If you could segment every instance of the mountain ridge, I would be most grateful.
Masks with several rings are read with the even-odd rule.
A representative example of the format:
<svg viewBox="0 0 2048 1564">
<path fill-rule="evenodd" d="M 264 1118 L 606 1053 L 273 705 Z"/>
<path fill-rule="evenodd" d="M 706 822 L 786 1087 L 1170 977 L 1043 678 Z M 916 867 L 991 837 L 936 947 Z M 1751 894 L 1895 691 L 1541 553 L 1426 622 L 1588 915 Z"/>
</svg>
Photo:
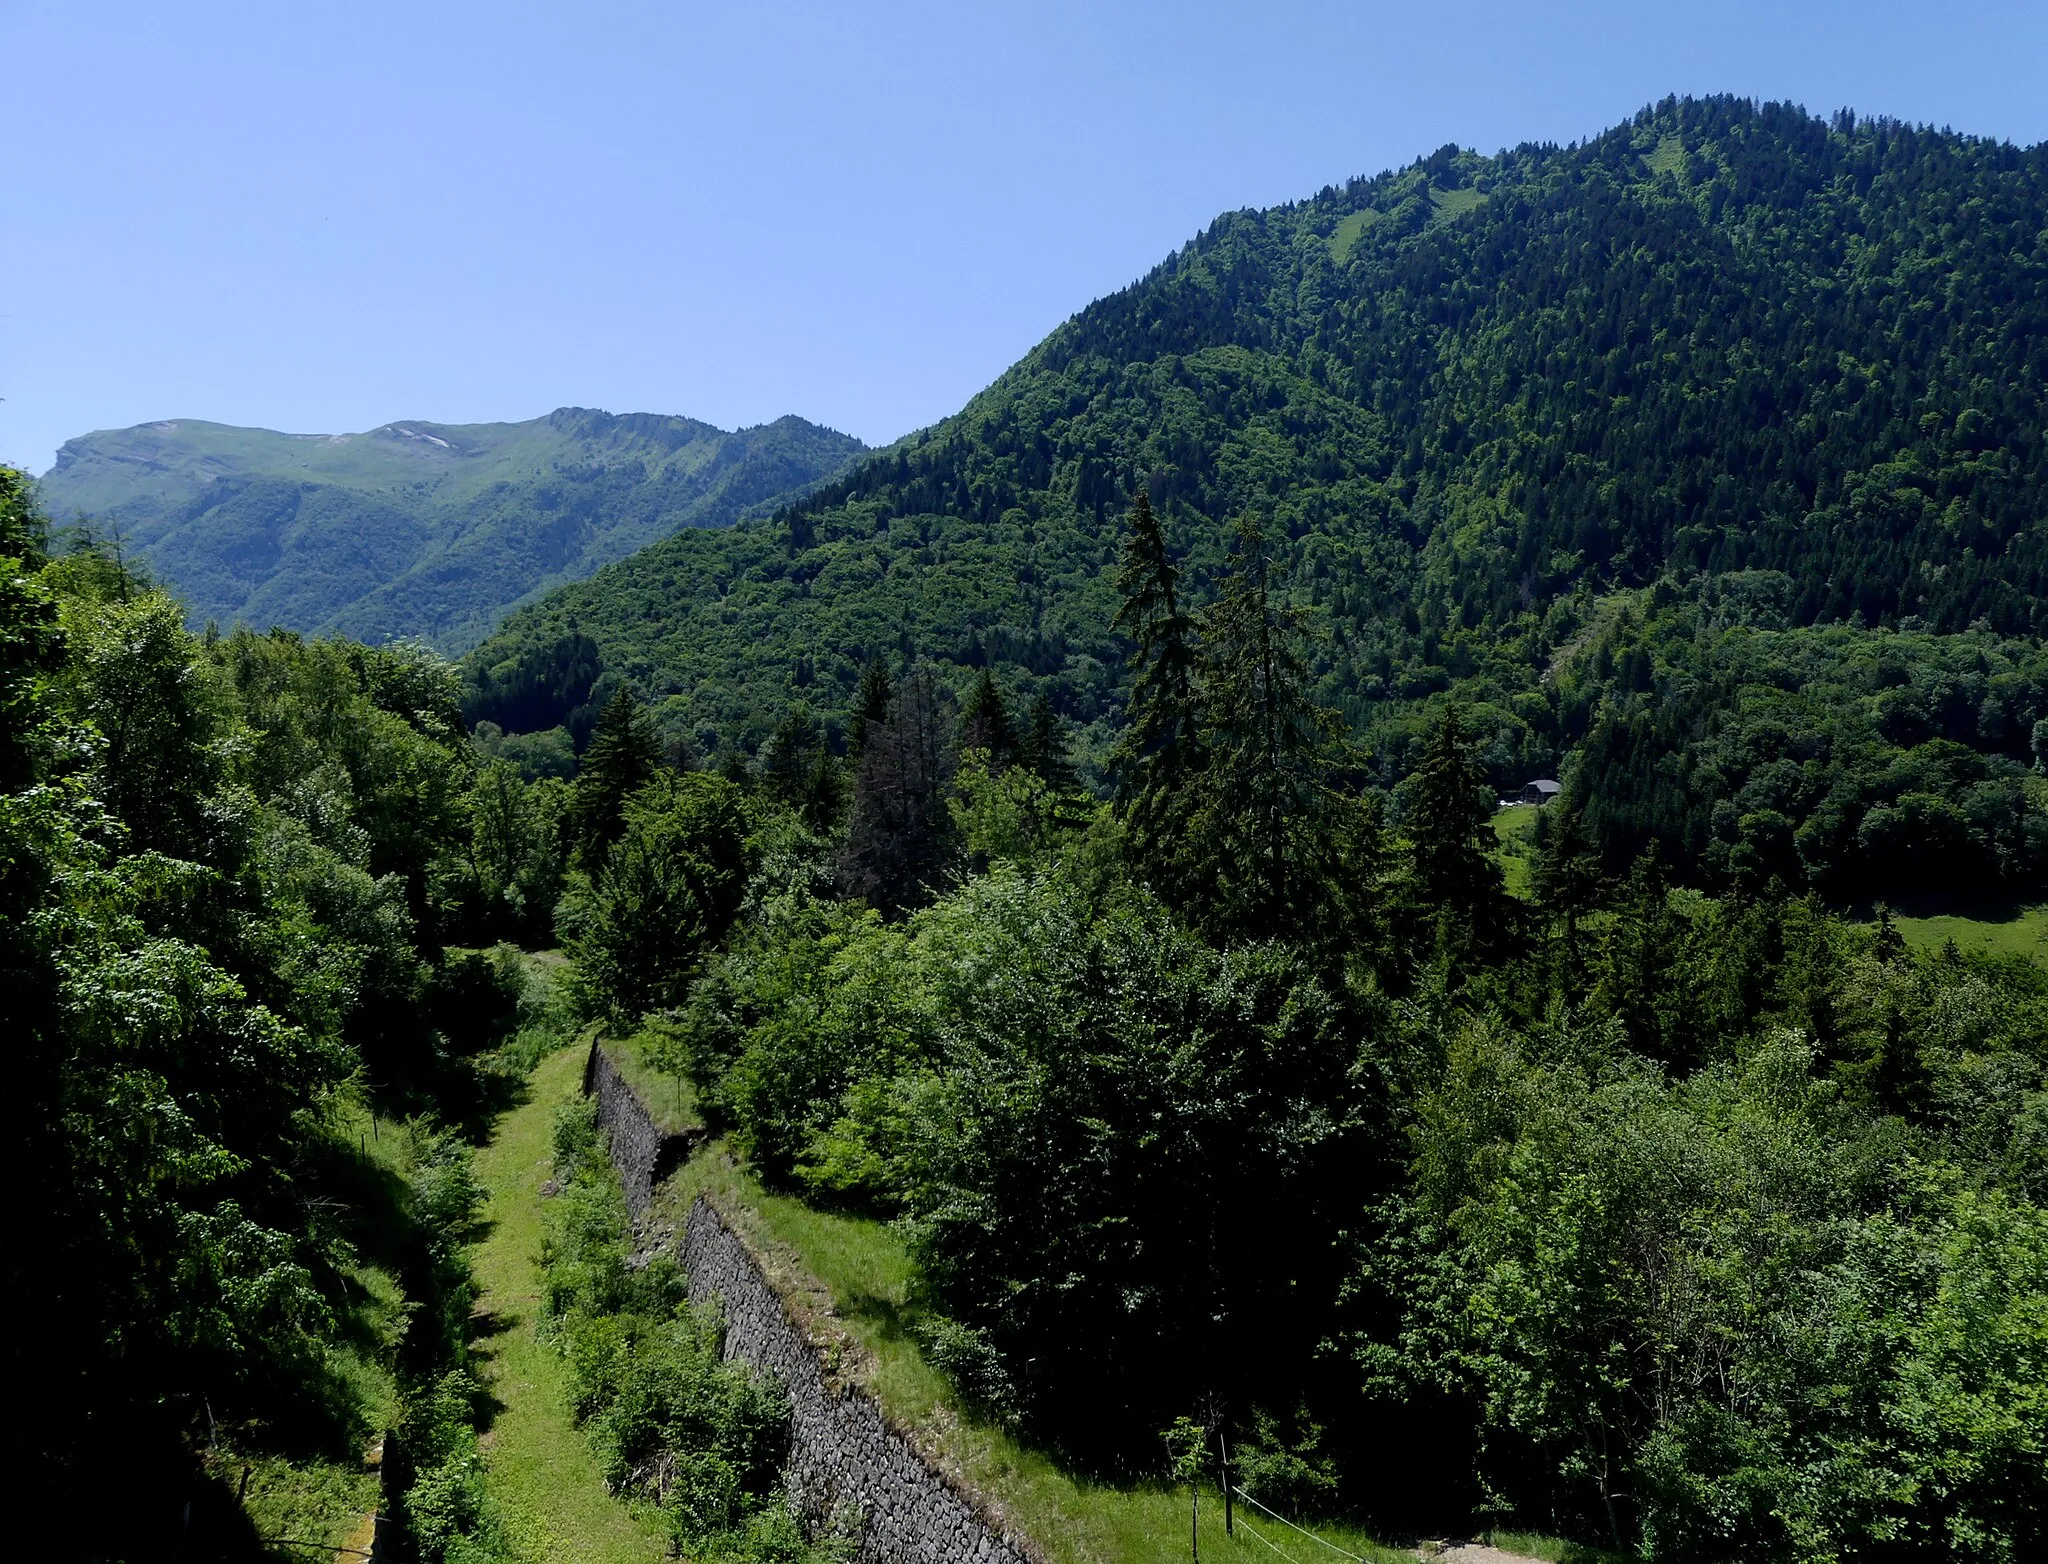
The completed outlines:
<svg viewBox="0 0 2048 1564">
<path fill-rule="evenodd" d="M 859 441 L 792 415 L 732 432 L 685 417 L 564 407 L 534 420 L 481 424 L 401 419 L 358 433 L 310 436 L 178 418 L 94 433 L 67 442 L 39 484 L 43 505 L 61 525 L 76 515 L 117 531 L 128 549 L 184 596 L 196 621 L 275 623 L 302 632 L 342 632 L 374 641 L 419 635 L 454 653 L 477 641 L 510 608 L 682 527 L 727 525 L 756 510 L 771 510 L 867 449 Z"/>
<path fill-rule="evenodd" d="M 1281 207 L 1226 213 L 1137 282 L 1080 310 L 947 420 L 864 459 L 772 518 L 718 534 L 679 534 L 522 609 L 468 658 L 472 716 L 545 728 L 629 685 L 697 752 L 756 750 L 797 700 L 840 735 L 866 663 L 926 660 L 962 688 L 984 666 L 1013 703 L 1045 694 L 1072 727 L 1092 779 L 1116 737 L 1126 655 L 1111 578 L 1133 493 L 1150 493 L 1197 604 L 1214 589 L 1239 517 L 1262 523 L 1278 596 L 1307 617 L 1314 694 L 1349 720 L 1383 786 L 1404 776 L 1437 709 L 1455 699 L 1493 780 L 1513 787 L 1593 754 L 1631 778 L 1608 848 L 1624 856 L 1652 834 L 1692 861 L 1768 838 L 1777 864 L 1808 825 L 1832 843 L 1829 874 L 1872 861 L 1859 823 L 1927 794 L 1965 811 L 1969 786 L 2008 791 L 2048 707 L 2035 649 L 2048 627 L 2048 149 L 1732 98 L 1667 100 L 1571 148 L 1528 144 L 1489 158 L 1453 147 Z M 1833 753 L 1864 755 L 1839 776 L 1767 715 L 1802 680 L 1839 691 L 1801 721 L 1856 720 Z M 1716 638 L 1748 625 L 1790 638 L 1783 666 L 1681 651 L 1679 612 Z M 1990 772 L 1966 784 L 1957 765 L 1907 752 L 1928 741 L 1973 750 Z M 1546 681 L 1555 652 L 1591 631 L 1588 656 Z M 1716 751 L 1713 733 L 1739 709 L 1755 730 Z M 1977 664 L 1938 641 L 1982 633 Z M 1885 646 L 1851 654 L 1853 636 L 1883 629 Z"/>
</svg>

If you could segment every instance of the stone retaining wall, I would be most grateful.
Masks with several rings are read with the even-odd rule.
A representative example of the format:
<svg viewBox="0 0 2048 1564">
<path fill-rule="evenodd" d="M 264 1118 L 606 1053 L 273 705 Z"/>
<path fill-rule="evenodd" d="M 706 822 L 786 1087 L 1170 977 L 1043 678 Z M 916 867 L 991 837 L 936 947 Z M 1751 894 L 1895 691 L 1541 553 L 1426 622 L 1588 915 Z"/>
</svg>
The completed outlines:
<svg viewBox="0 0 2048 1564">
<path fill-rule="evenodd" d="M 663 1132 L 639 1096 L 598 1042 L 593 1041 L 586 1065 L 584 1091 L 596 1098 L 598 1123 L 607 1135 L 611 1157 L 621 1179 L 629 1212 L 636 1220 L 642 1215 L 658 1182 L 687 1160 L 704 1131 L 695 1128 L 679 1133 Z"/>
<path fill-rule="evenodd" d="M 979 1506 L 930 1464 L 886 1418 L 867 1392 L 828 1373 L 809 1337 L 789 1313 L 749 1249 L 710 1201 L 700 1195 L 690 1211 L 681 1250 L 693 1300 L 718 1302 L 726 1318 L 726 1355 L 774 1375 L 788 1391 L 793 1414 L 787 1478 L 792 1496 L 814 1525 L 840 1518 L 857 1522 L 863 1564 L 1030 1564 L 1032 1553 L 983 1514 Z"/>
<path fill-rule="evenodd" d="M 890 1422 L 866 1390 L 830 1370 L 819 1347 L 773 1285 L 753 1251 L 711 1202 L 700 1195 L 689 1211 L 679 1255 L 694 1302 L 715 1302 L 726 1318 L 725 1354 L 775 1376 L 788 1392 L 793 1420 L 786 1478 L 793 1499 L 812 1526 L 850 1522 L 858 1529 L 860 1564 L 1040 1564 L 1035 1550 L 1003 1529 L 972 1496 L 935 1466 Z M 637 1225 L 657 1184 L 686 1159 L 703 1133 L 665 1134 L 612 1061 L 594 1043 L 585 1076 Z M 647 1230 L 642 1240 L 660 1243 L 661 1235 Z"/>
</svg>

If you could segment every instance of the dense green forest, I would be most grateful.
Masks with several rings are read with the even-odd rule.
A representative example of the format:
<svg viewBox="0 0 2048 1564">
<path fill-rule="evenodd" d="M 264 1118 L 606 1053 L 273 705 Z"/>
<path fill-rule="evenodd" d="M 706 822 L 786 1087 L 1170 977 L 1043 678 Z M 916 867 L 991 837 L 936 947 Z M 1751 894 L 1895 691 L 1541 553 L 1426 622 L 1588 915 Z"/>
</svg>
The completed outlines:
<svg viewBox="0 0 2048 1564">
<path fill-rule="evenodd" d="M 382 1512 L 396 1524 L 386 1542 L 429 1559 L 495 1557 L 476 1467 L 477 1389 L 467 1370 L 472 1289 L 464 1254 L 479 1203 L 468 1147 L 567 1019 L 509 941 L 544 939 L 562 866 L 553 823 L 561 784 L 528 785 L 476 756 L 462 728 L 453 669 L 416 644 L 385 648 L 278 633 L 192 636 L 180 605 L 90 536 L 53 556 L 24 475 L 0 469 L 0 1026 L 14 1047 L 19 1153 L 8 1269 L 19 1491 L 34 1495 L 53 1554 L 106 1559 L 273 1557 L 274 1527 L 304 1511 Z M 382 1440 L 382 1480 L 362 1459 Z"/>
<path fill-rule="evenodd" d="M 861 453 L 861 442 L 793 417 L 734 433 L 686 418 L 563 409 L 525 423 L 472 425 L 401 422 L 356 435 L 292 435 L 178 419 L 69 440 L 39 484 L 43 507 L 61 526 L 84 516 L 177 593 L 194 620 L 347 635 L 376 643 L 417 636 L 454 655 L 488 635 L 510 608 L 685 527 L 722 527 L 747 514 L 769 514 Z"/>
<path fill-rule="evenodd" d="M 1079 1469 L 1131 1481 L 1165 1474 L 1161 1429 L 1195 1427 L 1193 1469 L 1212 1471 L 1225 1432 L 1248 1490 L 1298 1516 L 1348 1517 L 1398 1537 L 1516 1524 L 1621 1557 L 1688 1561 L 2034 1557 L 2048 1541 L 2048 1210 L 2048 974 L 2030 960 L 1911 953 L 1888 916 L 1846 922 L 1757 859 L 1713 896 L 1678 887 L 1654 843 L 1617 875 L 1605 873 L 1583 802 L 1544 810 L 1529 895 L 1506 891 L 1486 770 L 1461 706 L 1445 706 L 1396 789 L 1377 789 L 1340 714 L 1315 700 L 1316 622 L 1281 599 L 1260 529 L 1240 528 L 1209 604 L 1186 605 L 1181 561 L 1141 500 L 1110 581 L 1133 657 L 1110 802 L 1077 791 L 1060 720 L 1011 708 L 985 676 L 956 703 L 928 668 L 866 677 L 843 763 L 807 708 L 789 709 L 756 766 L 674 772 L 648 712 L 614 696 L 576 783 L 579 867 L 560 914 L 586 1012 L 644 1032 L 759 1178 L 820 1206 L 887 1218 L 908 1241 L 928 1304 L 919 1337 L 968 1404 Z M 663 1281 L 614 1285 L 613 1325 L 681 1357 L 670 1384 L 694 1384 L 690 1330 L 658 1336 Z M 594 1438 L 648 1426 L 624 1387 L 663 1363 L 593 1354 Z M 668 1499 L 685 1534 L 707 1492 L 680 1478 Z M 570 1274 L 564 1306 L 583 1328 L 598 1285 Z"/>
<path fill-rule="evenodd" d="M 1319 623 L 1281 595 L 1274 538 L 1244 523 L 1205 603 L 1187 602 L 1185 562 L 1141 497 L 1108 580 L 1131 659 L 1108 802 L 1083 792 L 1050 700 L 1019 710 L 983 671 L 957 701 L 928 665 L 866 670 L 841 758 L 806 705 L 788 707 L 751 765 L 728 752 L 705 770 L 623 689 L 606 701 L 571 780 L 531 779 L 461 730 L 454 671 L 420 649 L 184 630 L 178 606 L 96 546 L 49 556 L 19 480 L 7 492 L 7 1020 L 29 1059 L 25 1203 L 10 1281 L 29 1307 L 14 1370 L 41 1407 L 30 1469 L 87 1556 L 255 1556 L 264 1543 L 236 1470 L 334 1471 L 379 1428 L 393 1543 L 434 1564 L 514 1559 L 476 1443 L 492 1412 L 470 1371 L 471 1142 L 575 1014 L 646 1038 L 756 1177 L 807 1202 L 892 1221 L 917 1266 L 921 1349 L 970 1407 L 1078 1471 L 1136 1483 L 1168 1475 L 1161 1430 L 1192 1430 L 1176 1470 L 1214 1475 L 1217 1433 L 1260 1501 L 1401 1536 L 1516 1524 L 1622 1557 L 1686 1561 L 2035 1556 L 2048 1510 L 2048 974 L 2030 960 L 1911 952 L 1887 917 L 1846 922 L 1739 841 L 1718 895 L 1674 886 L 1657 844 L 1608 874 L 1582 798 L 1542 812 L 1528 896 L 1506 890 L 1487 773 L 1462 705 L 1446 704 L 1389 790 L 1315 686 Z M 845 1551 L 797 1529 L 775 1476 L 787 1417 L 776 1387 L 728 1369 L 669 1263 L 638 1264 L 586 1110 L 559 1121 L 542 1319 L 601 1467 L 693 1557 L 796 1564 Z M 1672 661 L 1655 594 L 1616 621 L 1617 661 Z M 547 1002 L 510 944 L 559 937 L 572 960 L 566 988 Z M 94 1486 L 117 1460 L 130 1504 L 96 1507 Z"/>
<path fill-rule="evenodd" d="M 2028 670 L 2040 616 L 2048 292 L 2048 154 L 1946 132 L 1718 99 L 1669 101 L 1586 143 L 1479 156 L 1453 149 L 1289 207 L 1227 215 L 1144 280 L 1080 312 L 955 417 L 873 458 L 771 521 L 674 537 L 520 612 L 469 660 L 468 712 L 516 735 L 568 725 L 578 743 L 615 686 L 650 701 L 665 735 L 704 753 L 758 750 L 791 700 L 804 700 L 840 747 L 863 668 L 926 659 L 956 696 L 982 667 L 1020 707 L 1042 693 L 1078 731 L 1077 761 L 1097 781 L 1118 722 L 1128 641 L 1112 628 L 1117 520 L 1141 487 L 1188 558 L 1191 599 L 1211 594 L 1236 517 L 1255 515 L 1271 537 L 1278 590 L 1326 626 L 1312 668 L 1317 699 L 1344 714 L 1383 785 L 1400 778 L 1443 702 L 1460 701 L 1495 786 L 1570 770 L 1580 752 L 1625 757 L 1625 792 L 1589 818 L 1616 868 L 1654 835 L 1680 875 L 1725 884 L 1729 854 L 1799 844 L 1795 879 L 1832 890 L 1870 878 L 1871 852 L 1901 831 L 1938 879 L 1946 831 L 2033 883 L 2023 824 L 1985 824 L 1982 787 L 2004 788 L 2010 812 L 2048 707 Z M 1824 733 L 1790 745 L 1764 713 L 1800 701 L 1828 718 Z M 1983 662 L 1929 639 L 1966 631 Z M 1707 731 L 1739 707 L 1745 734 Z M 1604 791 L 1605 760 L 1582 783 Z"/>
</svg>

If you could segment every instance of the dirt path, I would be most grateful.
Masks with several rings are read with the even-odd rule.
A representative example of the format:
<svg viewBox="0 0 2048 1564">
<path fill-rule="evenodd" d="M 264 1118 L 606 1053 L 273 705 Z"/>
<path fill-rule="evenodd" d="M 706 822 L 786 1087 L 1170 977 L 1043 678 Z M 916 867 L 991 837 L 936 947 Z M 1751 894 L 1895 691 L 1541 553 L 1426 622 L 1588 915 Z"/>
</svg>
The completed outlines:
<svg viewBox="0 0 2048 1564">
<path fill-rule="evenodd" d="M 491 1229 L 471 1255 L 482 1294 L 476 1308 L 486 1327 L 479 1344 L 481 1377 L 502 1406 L 483 1440 L 488 1483 L 514 1541 L 530 1559 L 580 1564 L 653 1564 L 669 1555 L 665 1529 L 636 1517 L 608 1493 L 588 1445 L 570 1419 L 568 1369 L 556 1353 L 536 1340 L 533 1323 L 540 1295 L 541 1185 L 548 1175 L 555 1111 L 580 1092 L 584 1051 L 571 1046 L 542 1061 L 533 1077 L 530 1101 L 503 1118 L 493 1143 L 478 1154 L 475 1168 L 489 1195 L 486 1213 Z"/>
<path fill-rule="evenodd" d="M 1437 1564 L 1545 1564 L 1543 1561 L 1476 1542 L 1442 1544 L 1418 1549 L 1418 1556 Z"/>
</svg>

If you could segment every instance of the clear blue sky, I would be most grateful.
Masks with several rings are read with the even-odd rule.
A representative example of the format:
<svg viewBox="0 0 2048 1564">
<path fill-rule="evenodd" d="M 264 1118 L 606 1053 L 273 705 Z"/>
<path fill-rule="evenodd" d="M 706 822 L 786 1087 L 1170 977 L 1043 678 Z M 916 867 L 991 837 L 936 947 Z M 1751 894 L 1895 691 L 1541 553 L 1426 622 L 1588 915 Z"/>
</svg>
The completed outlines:
<svg viewBox="0 0 2048 1564">
<path fill-rule="evenodd" d="M 1927 121 L 2029 144 L 2048 137 L 2048 4 L 1748 3 L 1657 5 L 1194 3 L 692 4 L 621 0 L 253 4 L 0 0 L 7 117 L 0 146 L 0 457 L 41 471 L 70 435 L 174 415 L 329 433 L 410 417 L 455 422 L 529 417 L 561 404 L 686 413 L 732 427 L 794 411 L 879 443 L 951 412 L 1064 317 L 1143 272 L 1224 209 L 1281 202 L 1456 142 L 1480 149 L 1593 134 L 1667 92 L 1727 92 Z"/>
</svg>

